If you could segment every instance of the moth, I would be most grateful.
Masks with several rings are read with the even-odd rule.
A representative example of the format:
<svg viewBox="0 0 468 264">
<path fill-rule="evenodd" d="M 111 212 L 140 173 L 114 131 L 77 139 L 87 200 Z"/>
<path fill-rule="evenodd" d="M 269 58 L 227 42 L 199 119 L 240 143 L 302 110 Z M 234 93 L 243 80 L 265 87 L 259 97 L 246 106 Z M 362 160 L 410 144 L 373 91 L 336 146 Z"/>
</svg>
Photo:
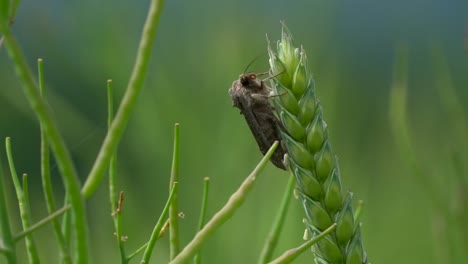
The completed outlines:
<svg viewBox="0 0 468 264">
<path fill-rule="evenodd" d="M 240 109 L 240 113 L 244 116 L 247 123 L 258 145 L 261 152 L 265 155 L 275 141 L 279 141 L 280 143 L 270 160 L 275 166 L 281 169 L 286 170 L 283 160 L 284 156 L 287 152 L 281 143 L 281 125 L 278 119 L 274 114 L 274 109 L 269 100 L 272 89 L 265 85 L 264 80 L 260 80 L 258 77 L 269 72 L 259 74 L 247 73 L 240 75 L 239 79 L 233 82 L 232 87 L 228 90 L 234 107 Z"/>
</svg>

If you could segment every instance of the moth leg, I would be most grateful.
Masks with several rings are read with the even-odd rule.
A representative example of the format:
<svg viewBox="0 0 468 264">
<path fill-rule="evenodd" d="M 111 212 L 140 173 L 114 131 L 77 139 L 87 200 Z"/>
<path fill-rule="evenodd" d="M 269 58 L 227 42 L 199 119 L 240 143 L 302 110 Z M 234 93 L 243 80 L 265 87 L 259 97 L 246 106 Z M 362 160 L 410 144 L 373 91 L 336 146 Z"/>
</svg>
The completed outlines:
<svg viewBox="0 0 468 264">
<path fill-rule="evenodd" d="M 268 70 L 268 71 L 256 74 L 257 77 L 265 75 L 270 73 L 270 70 Z"/>
<path fill-rule="evenodd" d="M 270 97 L 269 95 L 259 94 L 252 94 L 250 95 L 253 99 L 258 100 L 264 100 L 269 98 Z"/>
<path fill-rule="evenodd" d="M 286 152 L 283 157 L 283 161 L 282 161 L 286 168 L 290 167 L 289 166 L 289 160 L 288 155 Z M 287 148 L 284 148 L 284 145 L 283 148 L 285 149 Z"/>
<path fill-rule="evenodd" d="M 250 96 L 254 99 L 259 100 L 266 99 L 270 99 L 270 98 L 282 96 L 288 93 L 288 91 L 286 91 L 280 94 L 274 94 L 274 91 L 271 91 L 270 94 L 267 95 L 263 94 L 251 94 Z"/>
<path fill-rule="evenodd" d="M 265 87 L 265 86 L 264 82 L 272 79 L 276 77 L 285 72 L 285 70 L 284 70 L 279 73 L 275 75 L 271 76 L 268 77 L 260 81 L 261 86 L 262 90 L 264 88 L 268 88 L 270 90 L 272 89 L 268 87 Z M 270 72 L 269 70 L 268 72 L 257 74 L 257 76 L 265 75 L 266 74 Z"/>
<path fill-rule="evenodd" d="M 266 97 L 270 98 L 282 96 L 288 93 L 288 91 L 286 91 L 280 94 L 271 94 Z M 274 91 L 270 92 L 273 93 L 273 92 Z"/>
<path fill-rule="evenodd" d="M 270 80 L 286 72 L 286 70 L 284 70 L 272 76 L 270 76 L 262 80 L 262 82 Z M 256 75 L 258 76 L 265 75 L 265 74 L 270 72 L 269 70 L 268 72 L 259 74 Z"/>
</svg>

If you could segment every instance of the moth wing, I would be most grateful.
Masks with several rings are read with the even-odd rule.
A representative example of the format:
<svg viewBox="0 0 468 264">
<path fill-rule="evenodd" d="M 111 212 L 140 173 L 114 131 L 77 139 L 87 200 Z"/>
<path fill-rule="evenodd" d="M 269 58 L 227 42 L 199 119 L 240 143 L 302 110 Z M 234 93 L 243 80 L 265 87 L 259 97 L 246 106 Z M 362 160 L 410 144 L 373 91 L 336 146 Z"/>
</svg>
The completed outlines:
<svg viewBox="0 0 468 264">
<path fill-rule="evenodd" d="M 275 141 L 281 142 L 281 133 L 280 135 L 281 126 L 279 121 L 273 113 L 271 106 L 268 104 L 264 105 L 259 109 L 251 107 L 252 99 L 248 97 L 239 97 L 238 100 L 243 107 L 242 112 L 261 152 L 265 155 L 274 142 Z M 283 161 L 283 157 L 286 152 L 282 145 L 280 144 L 274 153 L 270 160 L 276 167 L 286 170 Z"/>
<path fill-rule="evenodd" d="M 262 111 L 257 112 L 255 110 L 253 113 L 256 118 L 256 120 L 260 125 L 264 127 L 262 137 L 265 143 L 262 148 L 259 143 L 260 150 L 264 155 L 275 141 L 279 141 L 280 145 L 278 146 L 276 150 L 273 154 L 270 160 L 277 167 L 286 170 L 286 167 L 284 166 L 283 159 L 286 152 L 285 148 L 281 143 L 282 139 L 281 134 L 281 124 L 278 119 L 273 113 L 273 111 L 270 112 Z"/>
<path fill-rule="evenodd" d="M 237 101 L 238 101 L 241 106 L 241 113 L 243 114 L 246 121 L 259 147 L 260 151 L 264 154 L 267 152 L 271 145 L 271 144 L 266 136 L 262 131 L 262 127 L 263 123 L 259 118 L 259 117 L 252 109 L 250 105 L 251 103 L 247 97 L 239 97 Z"/>
</svg>

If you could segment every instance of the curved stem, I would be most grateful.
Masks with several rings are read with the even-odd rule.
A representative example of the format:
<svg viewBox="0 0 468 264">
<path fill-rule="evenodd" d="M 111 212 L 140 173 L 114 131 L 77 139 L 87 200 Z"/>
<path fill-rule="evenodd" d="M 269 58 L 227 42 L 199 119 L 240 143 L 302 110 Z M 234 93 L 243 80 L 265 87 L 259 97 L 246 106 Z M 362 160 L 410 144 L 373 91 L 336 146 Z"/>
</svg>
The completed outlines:
<svg viewBox="0 0 468 264">
<path fill-rule="evenodd" d="M 85 198 L 89 198 L 95 191 L 99 185 L 109 164 L 110 160 L 118 145 L 121 139 L 131 114 L 132 113 L 142 86 L 147 70 L 154 41 L 164 3 L 164 0 L 152 0 L 144 27 L 139 47 L 137 56 L 131 77 L 124 96 L 122 100 L 113 122 L 105 138 L 98 155 L 82 189 L 82 193 Z"/>
<path fill-rule="evenodd" d="M 37 86 L 20 48 L 9 28 L 4 28 L 3 33 L 5 46 L 8 51 L 9 55 L 15 66 L 16 73 L 23 84 L 23 90 L 30 105 L 43 126 L 51 147 L 55 155 L 69 199 L 72 209 L 72 216 L 75 232 L 75 241 L 76 263 L 88 263 L 88 232 L 86 222 L 86 216 L 84 202 L 80 193 L 80 185 L 76 171 L 67 148 L 52 117 L 51 111 L 45 102 L 41 97 Z"/>
</svg>

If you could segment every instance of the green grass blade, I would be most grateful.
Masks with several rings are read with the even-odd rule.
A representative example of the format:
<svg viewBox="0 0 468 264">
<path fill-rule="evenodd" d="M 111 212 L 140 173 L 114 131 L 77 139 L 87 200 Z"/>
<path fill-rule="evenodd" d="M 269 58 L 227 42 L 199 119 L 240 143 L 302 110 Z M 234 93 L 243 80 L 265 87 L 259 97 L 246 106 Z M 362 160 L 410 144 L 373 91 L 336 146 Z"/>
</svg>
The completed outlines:
<svg viewBox="0 0 468 264">
<path fill-rule="evenodd" d="M 179 221 L 178 196 L 178 192 L 174 193 L 174 197 L 169 209 L 169 229 L 170 253 L 170 260 L 174 259 L 180 251 L 179 230 Z M 174 137 L 173 154 L 171 174 L 170 181 L 170 189 L 175 182 L 179 182 L 179 162 L 180 136 L 180 126 L 177 122 L 174 127 Z"/>
<path fill-rule="evenodd" d="M 30 228 L 30 215 L 29 200 L 27 200 L 29 197 L 27 181 L 27 176 L 23 174 L 23 183 L 25 184 L 22 189 L 15 167 L 13 157 L 11 146 L 11 140 L 8 136 L 6 139 L 6 150 L 11 174 L 13 183 L 15 188 L 18 202 L 22 224 L 24 230 Z M 25 237 L 26 243 L 26 247 L 27 251 L 28 259 L 30 263 L 39 263 L 39 260 L 36 247 L 31 233 Z"/>
<path fill-rule="evenodd" d="M 41 153 L 41 177 L 45 201 L 47 208 L 48 214 L 52 214 L 56 209 L 52 184 L 50 172 L 50 157 L 49 144 L 46 135 L 44 125 L 40 121 Z M 71 264 L 71 258 L 69 252 L 68 247 L 61 231 L 60 223 L 58 219 L 54 219 L 52 223 L 54 231 L 58 244 L 60 252 L 61 260 L 63 264 Z M 43 59 L 38 59 L 37 61 L 39 86 L 40 94 L 45 101 L 45 83 L 43 63 Z"/>
<path fill-rule="evenodd" d="M 115 233 L 116 238 L 120 254 L 121 262 L 122 264 L 129 263 L 126 256 L 125 249 L 122 237 L 122 224 L 121 226 L 122 218 L 122 208 L 124 196 L 124 192 L 121 192 L 118 198 L 117 193 L 116 185 L 117 179 L 117 148 L 111 158 L 109 166 L 109 189 L 110 201 L 111 209 L 113 213 L 113 218 Z M 114 118 L 114 105 L 112 80 L 108 80 L 107 83 L 108 107 L 108 120 L 107 124 L 109 130 Z"/>
<path fill-rule="evenodd" d="M 71 206 L 67 205 L 50 214 L 46 217 L 40 221 L 30 226 L 29 228 L 22 231 L 15 235 L 14 234 L 14 239 L 15 241 L 19 240 L 32 233 L 36 230 L 53 221 L 65 213 L 70 210 Z"/>
<path fill-rule="evenodd" d="M 177 191 L 178 187 L 178 183 L 174 181 L 174 184 L 162 213 L 161 214 L 154 228 L 144 253 L 141 263 L 149 263 L 149 262 L 154 246 L 156 242 L 160 236 L 160 232 L 162 228 L 164 223 L 164 219 L 167 217 L 170 205 L 173 201 L 174 196 Z"/>
<path fill-rule="evenodd" d="M 23 191 L 20 183 L 18 178 L 13 159 L 13 156 L 11 146 L 11 139 L 12 138 L 8 137 L 5 140 L 5 142 L 7 157 L 11 175 L 13 184 L 15 189 L 18 200 L 22 199 L 23 193 Z"/>
<path fill-rule="evenodd" d="M 198 231 L 199 231 L 204 227 L 205 223 L 207 205 L 208 201 L 209 186 L 210 178 L 205 176 L 204 181 L 204 185 L 202 199 L 200 214 L 199 221 Z M 201 256 L 200 251 L 198 251 L 194 258 L 194 264 L 200 264 L 201 262 Z"/>
<path fill-rule="evenodd" d="M 23 174 L 23 191 L 22 204 L 20 203 L 21 218 L 23 222 L 23 229 L 25 230 L 31 227 L 31 223 L 29 195 L 28 179 L 27 174 Z M 29 263 L 34 264 L 40 263 L 37 248 L 31 233 L 26 236 L 26 246 L 28 255 Z"/>
<path fill-rule="evenodd" d="M 279 257 L 272 261 L 268 263 L 273 264 L 283 264 L 290 263 L 295 260 L 298 256 L 307 250 L 310 250 L 311 246 L 315 244 L 321 239 L 322 239 L 336 229 L 337 224 L 335 223 L 328 228 L 312 239 L 306 242 L 300 246 L 296 248 L 291 249 L 285 252 Z"/>
<path fill-rule="evenodd" d="M 2 163 L 0 159 L 0 229 L 2 236 L 2 242 L 3 244 L 2 248 L 6 250 L 4 250 L 4 254 L 9 264 L 16 264 L 16 247 L 12 232 L 10 226 L 10 221 L 8 216 L 9 214 L 7 209 L 5 188 L 4 181 Z"/>
<path fill-rule="evenodd" d="M 277 245 L 279 238 L 281 232 L 286 218 L 290 202 L 296 183 L 295 177 L 291 175 L 289 178 L 278 212 L 273 225 L 268 236 L 268 238 L 262 251 L 260 258 L 259 263 L 267 263 L 272 259 L 274 251 Z"/>
</svg>

